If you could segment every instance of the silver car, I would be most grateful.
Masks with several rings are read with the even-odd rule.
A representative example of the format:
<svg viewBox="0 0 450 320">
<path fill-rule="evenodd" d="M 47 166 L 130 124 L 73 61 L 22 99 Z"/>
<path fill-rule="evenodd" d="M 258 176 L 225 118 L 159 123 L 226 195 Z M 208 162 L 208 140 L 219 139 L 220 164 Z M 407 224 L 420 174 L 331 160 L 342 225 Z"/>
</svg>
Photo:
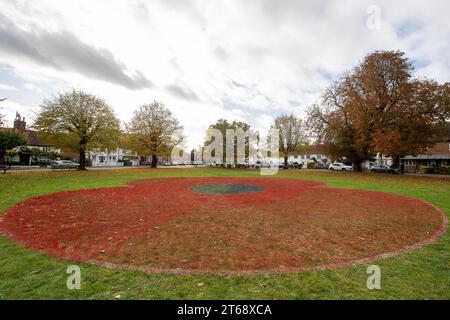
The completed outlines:
<svg viewBox="0 0 450 320">
<path fill-rule="evenodd" d="M 329 165 L 329 170 L 334 171 L 334 170 L 339 171 L 351 171 L 353 170 L 352 166 L 349 166 L 342 163 L 333 163 Z"/>
<path fill-rule="evenodd" d="M 79 166 L 79 164 L 68 160 L 59 160 L 55 161 L 52 161 L 50 165 L 52 169 L 77 169 Z"/>
</svg>

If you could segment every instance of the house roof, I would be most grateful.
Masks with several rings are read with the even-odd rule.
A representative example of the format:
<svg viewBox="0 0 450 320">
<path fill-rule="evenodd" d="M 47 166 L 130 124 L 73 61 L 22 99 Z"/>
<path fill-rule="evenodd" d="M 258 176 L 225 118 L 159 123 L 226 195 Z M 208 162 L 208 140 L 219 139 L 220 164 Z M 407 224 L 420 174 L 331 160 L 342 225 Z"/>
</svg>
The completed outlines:
<svg viewBox="0 0 450 320">
<path fill-rule="evenodd" d="M 22 132 L 27 136 L 28 140 L 28 144 L 31 146 L 48 146 L 50 145 L 43 143 L 41 139 L 38 138 L 37 133 L 36 131 L 29 130 L 25 130 L 25 132 Z"/>
</svg>

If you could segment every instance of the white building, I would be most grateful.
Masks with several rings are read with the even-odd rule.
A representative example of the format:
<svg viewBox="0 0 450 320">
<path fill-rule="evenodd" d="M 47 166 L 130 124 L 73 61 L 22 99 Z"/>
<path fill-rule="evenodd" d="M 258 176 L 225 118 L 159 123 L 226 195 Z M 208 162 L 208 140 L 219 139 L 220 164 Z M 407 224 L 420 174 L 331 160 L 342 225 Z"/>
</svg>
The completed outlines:
<svg viewBox="0 0 450 320">
<path fill-rule="evenodd" d="M 331 162 L 325 153 L 324 147 L 320 145 L 311 145 L 303 152 L 299 152 L 293 155 L 290 155 L 287 160 L 289 164 L 297 163 L 298 164 L 302 164 L 305 169 L 308 163 L 315 163 L 319 166 L 325 167 L 327 164 Z M 284 158 L 279 158 L 280 163 L 284 163 Z"/>
<path fill-rule="evenodd" d="M 91 162 L 93 167 L 110 167 L 133 166 L 139 166 L 139 157 L 136 152 L 134 152 L 128 149 L 118 148 L 113 151 L 92 151 L 88 153 L 88 158 Z"/>
<path fill-rule="evenodd" d="M 25 136 L 27 140 L 27 145 L 18 147 L 13 150 L 15 152 L 11 155 L 7 156 L 7 161 L 12 164 L 19 165 L 33 165 L 48 164 L 52 160 L 50 157 L 52 153 L 52 158 L 53 158 L 61 153 L 60 149 L 49 145 L 40 140 L 36 131 L 28 129 L 25 119 L 17 112 L 16 113 L 13 128 L 0 128 L 2 130 L 16 131 Z"/>
</svg>

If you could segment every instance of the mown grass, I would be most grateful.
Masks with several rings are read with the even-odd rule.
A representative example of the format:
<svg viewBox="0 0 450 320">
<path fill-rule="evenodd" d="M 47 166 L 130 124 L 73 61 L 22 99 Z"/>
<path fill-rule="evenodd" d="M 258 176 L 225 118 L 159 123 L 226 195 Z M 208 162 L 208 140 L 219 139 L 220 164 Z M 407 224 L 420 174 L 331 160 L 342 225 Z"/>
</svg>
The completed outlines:
<svg viewBox="0 0 450 320">
<path fill-rule="evenodd" d="M 134 271 L 127 271 L 62 260 L 27 249 L 0 235 L 0 299 L 112 299 L 118 294 L 123 299 L 402 299 L 450 299 L 450 237 L 448 231 L 437 241 L 421 249 L 405 253 L 395 257 L 375 262 L 382 270 L 382 290 L 368 290 L 366 286 L 367 276 L 367 265 L 362 265 L 333 270 L 264 275 L 216 276 L 152 274 Z M 0 176 L 0 213 L 4 211 L 13 204 L 29 197 L 63 190 L 119 186 L 128 181 L 142 178 L 192 176 L 259 176 L 258 172 L 250 170 L 216 169 L 130 169 L 81 172 L 48 172 L 10 173 Z M 375 190 L 407 195 L 428 201 L 443 209 L 448 215 L 450 211 L 450 180 L 420 177 L 314 171 L 289 171 L 280 171 L 277 177 L 322 181 L 333 187 L 340 187 Z M 82 274 L 82 290 L 68 290 L 66 286 L 67 267 L 72 264 L 80 265 Z M 200 287 L 196 285 L 201 282 L 205 284 Z"/>
</svg>

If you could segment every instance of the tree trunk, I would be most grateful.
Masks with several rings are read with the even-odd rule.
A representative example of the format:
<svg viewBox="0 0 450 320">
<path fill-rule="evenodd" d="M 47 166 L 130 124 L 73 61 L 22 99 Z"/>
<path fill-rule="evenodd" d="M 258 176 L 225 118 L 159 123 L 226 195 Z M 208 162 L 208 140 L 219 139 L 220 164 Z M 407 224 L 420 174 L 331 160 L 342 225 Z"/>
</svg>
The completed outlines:
<svg viewBox="0 0 450 320">
<path fill-rule="evenodd" d="M 362 161 L 360 160 L 358 160 L 354 162 L 353 165 L 353 171 L 358 172 L 362 172 Z"/>
<path fill-rule="evenodd" d="M 287 166 L 288 164 L 288 157 L 286 154 L 284 157 L 284 165 Z"/>
<path fill-rule="evenodd" d="M 152 155 L 152 159 L 151 166 L 152 168 L 156 168 L 157 166 L 157 164 L 158 160 L 156 155 Z"/>
<path fill-rule="evenodd" d="M 86 154 L 84 149 L 80 149 L 79 152 L 79 170 L 86 170 Z"/>
<path fill-rule="evenodd" d="M 392 165 L 394 166 L 392 167 L 399 168 L 400 166 L 400 156 L 398 155 L 394 155 L 396 156 L 392 156 L 393 161 Z"/>
</svg>

